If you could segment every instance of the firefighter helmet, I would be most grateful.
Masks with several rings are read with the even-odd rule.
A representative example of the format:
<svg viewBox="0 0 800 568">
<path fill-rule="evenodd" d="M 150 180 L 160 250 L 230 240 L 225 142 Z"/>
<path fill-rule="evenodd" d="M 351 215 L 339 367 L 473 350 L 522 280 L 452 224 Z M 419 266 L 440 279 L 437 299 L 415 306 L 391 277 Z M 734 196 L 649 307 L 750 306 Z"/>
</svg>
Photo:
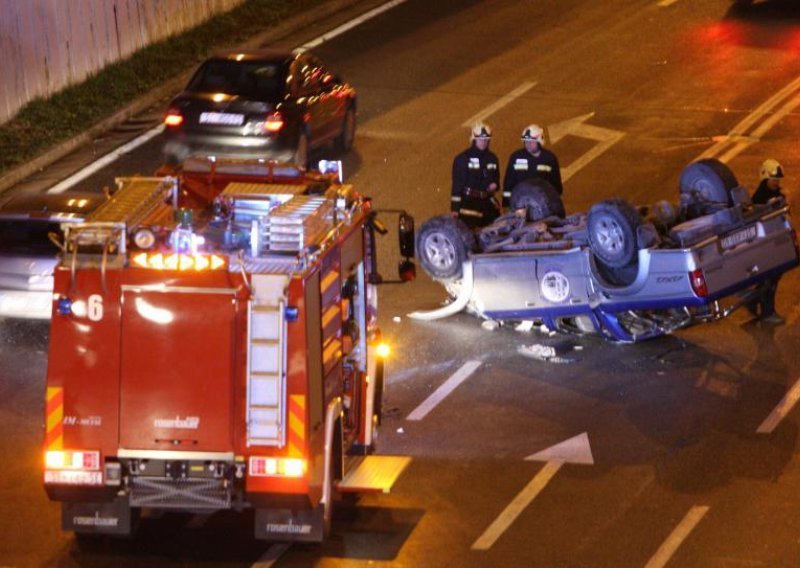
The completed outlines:
<svg viewBox="0 0 800 568">
<path fill-rule="evenodd" d="M 778 179 L 784 177 L 783 169 L 780 163 L 776 160 L 771 158 L 764 161 L 761 167 L 760 174 L 762 180 L 767 179 Z"/>
<path fill-rule="evenodd" d="M 492 130 L 489 126 L 482 122 L 476 122 L 473 126 L 471 132 L 471 140 L 482 139 L 491 139 L 492 134 Z"/>
<path fill-rule="evenodd" d="M 529 124 L 523 131 L 521 137 L 522 141 L 535 141 L 540 144 L 544 144 L 544 133 L 543 129 L 539 126 L 535 124 Z"/>
</svg>

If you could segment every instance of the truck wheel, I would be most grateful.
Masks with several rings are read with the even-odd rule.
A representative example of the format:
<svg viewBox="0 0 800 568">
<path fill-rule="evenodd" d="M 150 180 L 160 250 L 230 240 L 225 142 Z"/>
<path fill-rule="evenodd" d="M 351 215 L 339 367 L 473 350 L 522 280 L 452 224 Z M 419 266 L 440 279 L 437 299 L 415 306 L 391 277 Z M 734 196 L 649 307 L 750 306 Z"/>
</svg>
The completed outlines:
<svg viewBox="0 0 800 568">
<path fill-rule="evenodd" d="M 546 180 L 539 178 L 530 178 L 520 182 L 513 188 L 509 202 L 512 209 L 526 209 L 528 220 L 534 222 L 552 216 L 565 217 L 565 211 L 562 199 L 555 188 Z"/>
<path fill-rule="evenodd" d="M 717 203 L 731 205 L 731 190 L 739 185 L 735 176 L 728 166 L 716 159 L 710 158 L 696 161 L 685 167 L 681 174 L 679 183 L 681 196 L 687 196 L 690 202 Z"/>
<path fill-rule="evenodd" d="M 623 199 L 612 199 L 599 202 L 591 207 L 587 216 L 587 229 L 590 246 L 594 256 L 607 266 L 613 268 L 619 268 L 635 264 L 638 257 L 636 238 L 637 229 L 641 222 L 641 218 L 637 210 Z"/>
<path fill-rule="evenodd" d="M 416 244 L 418 258 L 423 268 L 432 278 L 449 279 L 461 277 L 463 263 L 468 257 L 469 253 L 475 249 L 475 235 L 463 222 L 448 215 L 441 215 L 432 218 L 423 223 L 417 235 Z"/>
</svg>

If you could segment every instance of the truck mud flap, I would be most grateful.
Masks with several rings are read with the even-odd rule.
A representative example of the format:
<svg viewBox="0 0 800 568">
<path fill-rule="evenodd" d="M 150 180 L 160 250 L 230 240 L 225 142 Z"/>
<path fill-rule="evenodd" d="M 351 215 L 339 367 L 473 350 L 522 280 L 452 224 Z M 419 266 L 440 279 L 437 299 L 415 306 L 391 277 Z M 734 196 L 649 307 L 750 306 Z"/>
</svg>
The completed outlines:
<svg viewBox="0 0 800 568">
<path fill-rule="evenodd" d="M 316 508 L 302 509 L 255 509 L 255 538 L 260 540 L 322 543 L 324 536 L 324 520 L 323 516 L 324 508 L 323 504 L 319 504 Z"/>
<path fill-rule="evenodd" d="M 127 497 L 118 497 L 112 501 L 101 503 L 76 503 L 66 502 L 62 503 L 62 529 L 66 531 L 72 531 L 85 534 L 102 534 L 122 536 L 127 536 L 132 534 L 138 524 L 139 516 L 139 509 L 132 510 L 128 503 Z"/>
</svg>

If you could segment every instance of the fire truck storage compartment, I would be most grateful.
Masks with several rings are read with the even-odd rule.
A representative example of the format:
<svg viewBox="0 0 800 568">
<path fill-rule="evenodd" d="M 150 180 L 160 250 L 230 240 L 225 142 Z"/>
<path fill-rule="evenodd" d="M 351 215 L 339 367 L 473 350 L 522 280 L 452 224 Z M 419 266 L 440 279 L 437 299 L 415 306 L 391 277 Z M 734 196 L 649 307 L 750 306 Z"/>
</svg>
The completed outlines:
<svg viewBox="0 0 800 568">
<path fill-rule="evenodd" d="M 233 443 L 232 425 L 235 298 L 233 289 L 206 290 L 187 288 L 167 288 L 163 291 L 153 291 L 134 286 L 123 287 L 122 318 L 120 428 L 120 446 L 127 449 L 213 451 L 230 451 Z"/>
</svg>

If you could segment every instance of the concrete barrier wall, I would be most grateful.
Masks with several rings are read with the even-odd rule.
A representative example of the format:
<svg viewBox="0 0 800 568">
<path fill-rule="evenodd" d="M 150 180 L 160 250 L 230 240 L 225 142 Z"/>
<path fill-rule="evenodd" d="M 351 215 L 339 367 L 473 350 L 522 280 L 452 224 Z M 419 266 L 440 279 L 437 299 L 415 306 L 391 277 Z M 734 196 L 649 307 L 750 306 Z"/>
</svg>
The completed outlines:
<svg viewBox="0 0 800 568">
<path fill-rule="evenodd" d="M 21 107 L 37 97 L 47 97 L 70 85 L 77 83 L 105 66 L 128 56 L 140 48 L 196 26 L 215 14 L 228 11 L 245 0 L 0 0 L 0 124 L 12 118 Z"/>
</svg>

